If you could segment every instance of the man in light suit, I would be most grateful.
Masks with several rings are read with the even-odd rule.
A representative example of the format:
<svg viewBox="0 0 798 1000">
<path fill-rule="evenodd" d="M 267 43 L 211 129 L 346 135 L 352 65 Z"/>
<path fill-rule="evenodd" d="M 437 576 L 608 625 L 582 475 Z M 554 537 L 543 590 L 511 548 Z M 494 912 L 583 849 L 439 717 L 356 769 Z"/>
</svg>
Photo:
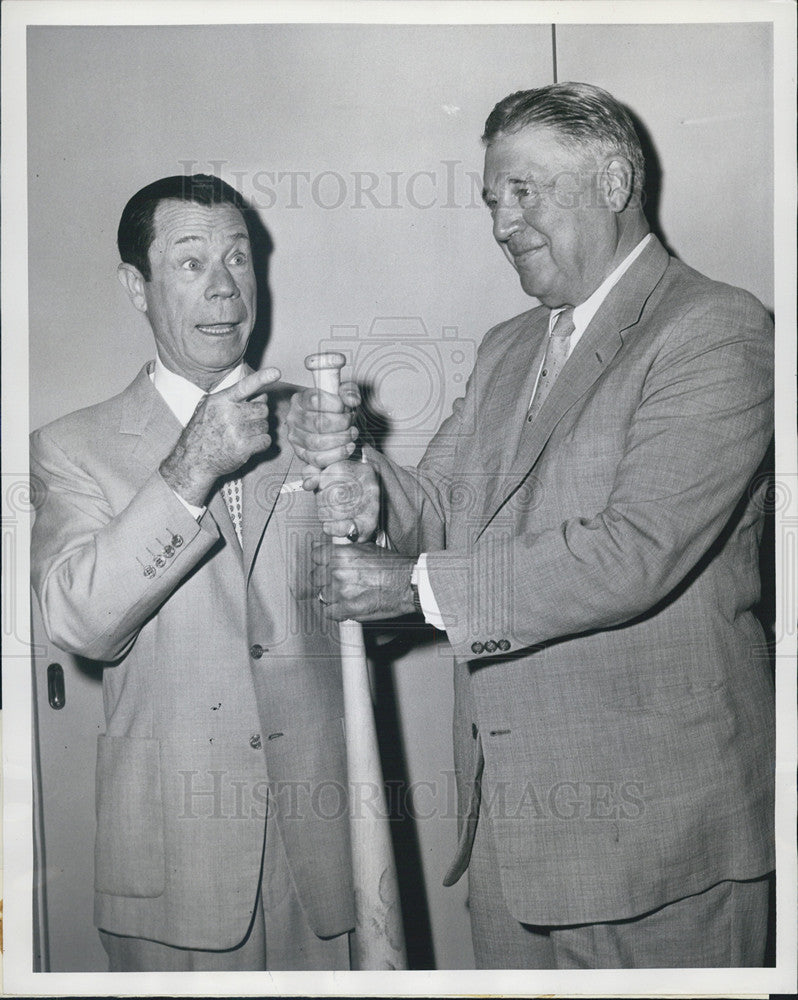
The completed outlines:
<svg viewBox="0 0 798 1000">
<path fill-rule="evenodd" d="M 242 363 L 256 313 L 256 285 L 246 207 L 237 192 L 214 176 L 162 178 L 138 192 L 125 207 L 119 227 L 119 277 L 135 308 L 147 316 L 158 352 L 121 394 L 58 420 L 32 434 L 32 472 L 46 488 L 32 533 L 33 582 L 49 637 L 61 648 L 102 662 L 106 730 L 98 746 L 95 917 L 113 971 L 348 968 L 348 933 L 354 922 L 348 838 L 342 696 L 335 626 L 321 620 L 318 603 L 309 589 L 308 545 L 317 528 L 314 497 L 298 488 L 297 464 L 284 438 L 283 419 L 291 391 L 273 367 L 254 372 Z"/>
<path fill-rule="evenodd" d="M 369 621 L 421 609 L 428 621 L 444 629 L 455 655 L 455 754 L 461 822 L 458 850 L 444 881 L 450 885 L 468 868 L 474 953 L 479 967 L 558 968 L 744 966 L 762 964 L 766 937 L 769 873 L 773 866 L 773 692 L 762 632 L 752 610 L 759 597 L 758 559 L 764 482 L 754 480 L 772 434 L 772 325 L 762 305 L 744 291 L 709 280 L 670 256 L 650 230 L 642 208 L 643 156 L 628 113 L 609 94 L 586 84 L 560 84 L 509 95 L 486 120 L 484 197 L 500 247 L 539 306 L 495 327 L 484 337 L 469 384 L 415 470 L 399 468 L 372 448 L 363 448 L 382 484 L 390 552 L 369 544 L 317 549 L 315 579 L 328 617 Z M 292 402 L 290 435 L 313 487 L 318 469 L 341 457 L 350 433 L 352 385 L 339 398 L 305 391 Z M 327 531 L 341 533 L 355 508 L 340 509 L 330 500 Z M 325 468 L 322 486 L 341 472 Z"/>
</svg>

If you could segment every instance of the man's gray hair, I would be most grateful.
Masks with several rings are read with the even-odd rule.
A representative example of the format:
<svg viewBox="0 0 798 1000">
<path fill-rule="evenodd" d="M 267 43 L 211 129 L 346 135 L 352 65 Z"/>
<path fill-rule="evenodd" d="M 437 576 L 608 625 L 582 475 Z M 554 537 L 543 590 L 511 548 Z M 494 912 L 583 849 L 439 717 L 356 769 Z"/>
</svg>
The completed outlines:
<svg viewBox="0 0 798 1000">
<path fill-rule="evenodd" d="M 640 141 L 629 113 L 610 93 L 591 84 L 564 82 L 510 94 L 497 104 L 486 121 L 482 141 L 487 147 L 500 136 L 515 133 L 529 126 L 546 126 L 557 132 L 565 146 L 576 153 L 598 159 L 617 153 L 627 158 L 634 168 L 634 192 L 641 193 L 645 178 L 644 159 Z"/>
</svg>

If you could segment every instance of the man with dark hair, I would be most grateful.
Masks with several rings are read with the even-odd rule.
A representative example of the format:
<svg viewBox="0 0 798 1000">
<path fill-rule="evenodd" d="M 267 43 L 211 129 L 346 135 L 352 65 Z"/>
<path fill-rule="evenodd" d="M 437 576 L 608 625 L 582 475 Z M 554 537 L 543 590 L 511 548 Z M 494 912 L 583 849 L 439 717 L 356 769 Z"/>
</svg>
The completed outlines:
<svg viewBox="0 0 798 1000">
<path fill-rule="evenodd" d="M 62 649 L 102 662 L 106 729 L 98 744 L 95 919 L 113 971 L 162 971 L 348 968 L 348 932 L 354 924 L 348 837 L 341 681 L 335 628 L 322 621 L 307 579 L 307 537 L 317 529 L 314 498 L 297 488 L 295 461 L 284 437 L 283 420 L 291 391 L 273 367 L 253 372 L 242 361 L 256 317 L 256 281 L 244 204 L 237 192 L 214 176 L 167 177 L 141 190 L 127 203 L 119 228 L 119 277 L 134 307 L 147 317 L 155 338 L 157 355 L 119 396 L 57 420 L 32 434 L 31 468 L 46 490 L 32 531 L 32 577 L 50 639 Z"/>
<path fill-rule="evenodd" d="M 707 279 L 669 255 L 649 229 L 640 198 L 643 171 L 640 145 L 627 113 L 609 94 L 590 85 L 564 83 L 512 95 L 497 105 L 486 123 L 484 193 L 496 240 L 538 306 L 488 331 L 463 397 L 437 433 L 417 469 L 401 469 L 371 447 L 363 450 L 382 481 L 389 550 L 366 544 L 318 547 L 314 581 L 329 618 L 375 620 L 418 610 L 446 633 L 455 655 L 455 757 L 461 818 L 459 845 L 445 880 L 450 885 L 468 868 L 473 941 L 478 966 L 514 968 L 718 967 L 762 965 L 766 938 L 769 873 L 773 866 L 773 693 L 763 634 L 753 612 L 759 593 L 757 552 L 762 529 L 764 480 L 754 478 L 772 435 L 772 325 L 764 308 L 747 292 Z M 306 390 L 291 402 L 290 434 L 312 488 L 321 467 L 343 458 L 351 433 L 351 383 L 336 397 Z M 331 533 L 342 531 L 358 505 L 339 509 L 330 495 L 326 516 Z M 322 486 L 343 474 L 340 465 L 322 474 Z M 366 466 L 350 462 L 352 476 L 367 477 Z"/>
<path fill-rule="evenodd" d="M 132 196 L 123 209 L 117 232 L 117 245 L 122 262 L 136 267 L 147 281 L 151 281 L 149 250 L 154 238 L 154 218 L 157 207 L 163 201 L 172 200 L 190 202 L 208 207 L 226 203 L 238 209 L 245 221 L 250 211 L 239 192 L 221 179 L 214 175 L 177 175 L 159 179 L 141 189 Z"/>
</svg>

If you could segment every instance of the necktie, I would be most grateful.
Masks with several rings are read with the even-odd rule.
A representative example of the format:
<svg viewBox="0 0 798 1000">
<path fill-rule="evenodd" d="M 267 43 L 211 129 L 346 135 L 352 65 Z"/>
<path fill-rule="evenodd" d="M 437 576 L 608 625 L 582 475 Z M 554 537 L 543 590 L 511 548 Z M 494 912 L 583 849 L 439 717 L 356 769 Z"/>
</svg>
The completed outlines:
<svg viewBox="0 0 798 1000">
<path fill-rule="evenodd" d="M 567 359 L 570 345 L 570 337 L 574 330 L 573 315 L 573 308 L 568 307 L 559 314 L 549 337 L 543 364 L 533 398 L 528 411 L 527 419 L 531 421 L 536 417 Z"/>
<path fill-rule="evenodd" d="M 229 513 L 240 545 L 243 547 L 242 534 L 242 482 L 241 478 L 235 477 L 223 480 L 221 487 L 221 492 Z"/>
</svg>

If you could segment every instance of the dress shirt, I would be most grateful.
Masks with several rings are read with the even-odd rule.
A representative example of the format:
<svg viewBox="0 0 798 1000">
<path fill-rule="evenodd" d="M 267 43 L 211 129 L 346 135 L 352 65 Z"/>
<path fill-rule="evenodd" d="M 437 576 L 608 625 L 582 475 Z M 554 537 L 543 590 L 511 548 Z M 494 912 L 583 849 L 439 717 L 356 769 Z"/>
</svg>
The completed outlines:
<svg viewBox="0 0 798 1000">
<path fill-rule="evenodd" d="M 582 303 L 574 307 L 573 312 L 574 329 L 570 337 L 569 358 L 582 335 L 609 293 L 643 250 L 652 237 L 650 233 L 645 236 L 591 295 Z M 441 630 L 446 630 L 429 578 L 426 565 L 426 553 L 422 553 L 412 571 L 411 582 L 417 586 L 421 605 L 426 622 Z M 549 334 L 550 336 L 558 316 L 563 311 L 564 307 L 551 310 L 549 321 Z M 530 398 L 530 405 L 535 393 L 543 364 L 542 360 Z"/>
<path fill-rule="evenodd" d="M 190 381 L 168 369 L 156 354 L 154 368 L 150 375 L 152 383 L 172 411 L 182 427 L 186 426 L 193 414 L 199 401 L 206 395 L 205 391 Z M 245 371 L 242 363 L 225 376 L 219 384 L 210 391 L 214 393 L 230 387 L 244 377 Z M 177 493 L 173 491 L 189 512 L 197 519 L 206 511 L 205 507 L 191 504 Z"/>
</svg>

